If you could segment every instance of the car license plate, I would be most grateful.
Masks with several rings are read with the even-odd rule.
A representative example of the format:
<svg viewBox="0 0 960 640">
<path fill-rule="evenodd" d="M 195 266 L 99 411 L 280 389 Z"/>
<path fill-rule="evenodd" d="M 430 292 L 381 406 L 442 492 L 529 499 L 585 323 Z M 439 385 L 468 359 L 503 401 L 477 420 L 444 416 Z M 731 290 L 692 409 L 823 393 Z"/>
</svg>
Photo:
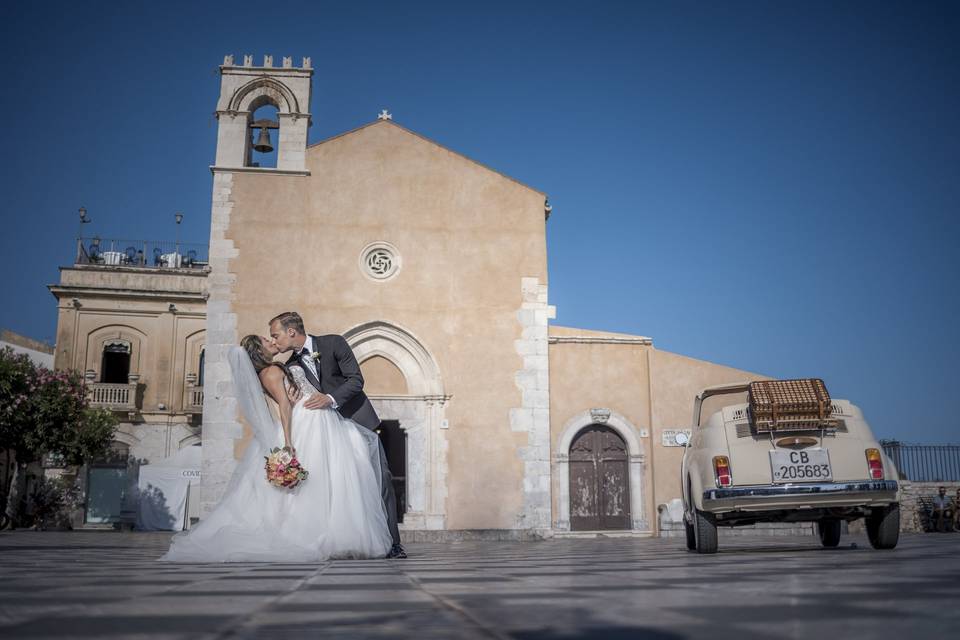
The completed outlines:
<svg viewBox="0 0 960 640">
<path fill-rule="evenodd" d="M 810 449 L 796 450 L 778 449 L 769 451 L 772 470 L 773 483 L 807 482 L 828 481 L 832 479 L 832 472 L 830 464 L 828 451 L 824 449 Z"/>
</svg>

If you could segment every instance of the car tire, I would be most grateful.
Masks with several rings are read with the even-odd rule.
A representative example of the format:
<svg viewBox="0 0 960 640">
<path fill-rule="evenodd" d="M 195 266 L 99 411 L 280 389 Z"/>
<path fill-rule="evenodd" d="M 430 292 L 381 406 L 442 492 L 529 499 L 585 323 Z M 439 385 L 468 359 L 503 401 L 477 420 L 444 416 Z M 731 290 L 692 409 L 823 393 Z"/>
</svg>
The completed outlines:
<svg viewBox="0 0 960 640">
<path fill-rule="evenodd" d="M 834 548 L 838 546 L 841 538 L 842 524 L 840 520 L 832 518 L 826 518 L 818 521 L 817 526 L 819 536 L 822 546 L 826 548 Z"/>
<path fill-rule="evenodd" d="M 702 554 L 712 554 L 717 552 L 718 547 L 717 526 L 711 514 L 708 514 L 694 508 L 694 531 L 696 551 Z"/>
<path fill-rule="evenodd" d="M 686 541 L 686 545 L 687 549 L 691 551 L 696 550 L 696 541 L 694 527 L 693 525 L 689 523 L 684 518 L 684 524 Z"/>
<path fill-rule="evenodd" d="M 867 516 L 866 527 L 869 541 L 874 548 L 880 550 L 896 548 L 899 539 L 900 517 L 900 511 L 898 503 L 888 507 L 875 509 Z"/>
</svg>

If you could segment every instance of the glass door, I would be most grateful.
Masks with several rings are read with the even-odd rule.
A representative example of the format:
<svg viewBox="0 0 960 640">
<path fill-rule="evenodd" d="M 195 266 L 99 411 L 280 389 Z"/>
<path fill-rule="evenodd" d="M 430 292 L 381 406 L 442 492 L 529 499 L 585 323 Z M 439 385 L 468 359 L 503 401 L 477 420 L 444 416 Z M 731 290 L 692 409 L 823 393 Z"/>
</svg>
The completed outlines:
<svg viewBox="0 0 960 640">
<path fill-rule="evenodd" d="M 127 483 L 127 467 L 105 466 L 98 466 L 88 468 L 86 512 L 85 522 L 92 524 L 116 523 L 120 521 L 121 511 Z"/>
</svg>

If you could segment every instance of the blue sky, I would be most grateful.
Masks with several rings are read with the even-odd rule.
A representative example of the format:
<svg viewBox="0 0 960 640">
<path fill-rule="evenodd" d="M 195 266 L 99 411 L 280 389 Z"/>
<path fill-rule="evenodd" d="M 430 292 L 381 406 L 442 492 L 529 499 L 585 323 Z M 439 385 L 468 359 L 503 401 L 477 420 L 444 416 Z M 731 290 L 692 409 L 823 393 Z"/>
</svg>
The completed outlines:
<svg viewBox="0 0 960 640">
<path fill-rule="evenodd" d="M 73 258 L 79 205 L 94 219 L 85 231 L 107 237 L 173 240 L 175 211 L 185 212 L 180 239 L 207 242 L 219 64 L 225 54 L 312 56 L 314 69 L 312 142 L 369 122 L 386 107 L 399 123 L 550 194 L 554 213 L 548 225 L 551 297 L 561 325 L 649 335 L 659 348 L 770 375 L 823 377 L 832 393 L 860 404 L 879 436 L 926 442 L 960 441 L 954 401 L 960 353 L 955 328 L 960 307 L 960 221 L 960 4 L 953 2 L 362 2 L 248 3 L 106 2 L 8 5 L 0 47 L 6 66 L 1 105 L 8 158 L 3 176 L 0 326 L 37 338 L 54 338 L 56 304 L 46 287 Z"/>
</svg>

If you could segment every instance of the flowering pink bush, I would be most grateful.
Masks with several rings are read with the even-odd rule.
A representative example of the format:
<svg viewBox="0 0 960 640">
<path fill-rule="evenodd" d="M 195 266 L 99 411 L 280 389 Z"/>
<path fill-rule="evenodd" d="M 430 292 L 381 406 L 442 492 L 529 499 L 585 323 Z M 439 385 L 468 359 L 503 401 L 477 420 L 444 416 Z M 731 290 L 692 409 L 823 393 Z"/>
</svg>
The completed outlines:
<svg viewBox="0 0 960 640">
<path fill-rule="evenodd" d="M 77 372 L 53 371 L 34 365 L 25 354 L 16 354 L 8 346 L 0 351 L 0 449 L 14 450 L 19 468 L 41 459 L 45 454 L 52 453 L 63 459 L 69 465 L 78 465 L 108 452 L 116 429 L 117 419 L 109 412 L 90 408 L 87 402 L 82 378 Z"/>
</svg>

